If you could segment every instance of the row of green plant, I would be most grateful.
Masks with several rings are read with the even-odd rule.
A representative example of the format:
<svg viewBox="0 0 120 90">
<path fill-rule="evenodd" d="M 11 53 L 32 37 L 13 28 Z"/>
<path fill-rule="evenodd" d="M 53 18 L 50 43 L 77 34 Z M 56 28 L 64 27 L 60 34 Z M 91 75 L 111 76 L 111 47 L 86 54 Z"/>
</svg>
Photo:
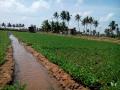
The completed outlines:
<svg viewBox="0 0 120 90">
<path fill-rule="evenodd" d="M 90 87 L 93 90 L 93 87 L 95 90 L 95 88 L 103 90 L 119 90 L 120 88 L 120 45 L 108 42 L 104 42 L 98 41 L 88 40 L 77 38 L 63 36 L 59 36 L 46 34 L 32 33 L 23 32 L 17 33 L 19 32 L 14 32 L 15 35 L 21 40 L 26 43 L 30 45 L 36 50 L 46 56 L 49 60 L 58 65 L 62 68 L 73 77 L 76 81 L 81 82 L 86 85 Z"/>
<path fill-rule="evenodd" d="M 18 82 L 17 82 L 12 85 L 7 85 L 1 90 L 26 90 L 26 85 L 25 84 L 23 85 Z"/>
<path fill-rule="evenodd" d="M 7 32 L 8 31 L 0 31 L 0 65 L 4 63 L 5 62 L 5 58 L 7 49 L 10 42 Z"/>
</svg>

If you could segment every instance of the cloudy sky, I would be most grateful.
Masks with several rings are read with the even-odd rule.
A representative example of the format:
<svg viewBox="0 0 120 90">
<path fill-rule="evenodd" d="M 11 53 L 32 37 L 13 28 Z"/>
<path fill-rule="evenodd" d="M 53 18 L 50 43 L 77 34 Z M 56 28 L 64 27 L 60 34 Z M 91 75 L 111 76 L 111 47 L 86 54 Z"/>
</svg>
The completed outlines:
<svg viewBox="0 0 120 90">
<path fill-rule="evenodd" d="M 27 26 L 33 24 L 37 24 L 35 25 L 40 26 L 42 21 L 46 19 L 47 19 L 51 20 L 53 17 L 53 13 L 56 11 L 60 12 L 60 11 L 64 10 L 68 10 L 71 14 L 72 15 L 72 19 L 70 23 L 70 27 L 76 27 L 76 23 L 74 19 L 74 15 L 78 13 L 82 16 L 83 19 L 86 15 L 92 16 L 97 20 L 98 20 L 100 24 L 99 25 L 98 30 L 103 31 L 104 28 L 108 25 L 110 21 L 115 20 L 120 26 L 120 0 L 0 0 L 0 23 L 4 22 L 19 23 L 23 23 L 27 25 Z"/>
</svg>

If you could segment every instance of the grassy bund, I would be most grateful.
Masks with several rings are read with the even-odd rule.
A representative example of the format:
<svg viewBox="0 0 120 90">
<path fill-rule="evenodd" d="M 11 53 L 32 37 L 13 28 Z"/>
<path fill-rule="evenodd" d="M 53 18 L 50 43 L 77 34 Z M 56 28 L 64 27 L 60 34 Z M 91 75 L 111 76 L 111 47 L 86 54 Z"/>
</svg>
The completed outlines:
<svg viewBox="0 0 120 90">
<path fill-rule="evenodd" d="M 0 31 L 0 65 L 4 63 L 5 61 L 6 52 L 8 47 L 8 45 L 10 42 L 8 35 L 6 31 Z"/>
</svg>

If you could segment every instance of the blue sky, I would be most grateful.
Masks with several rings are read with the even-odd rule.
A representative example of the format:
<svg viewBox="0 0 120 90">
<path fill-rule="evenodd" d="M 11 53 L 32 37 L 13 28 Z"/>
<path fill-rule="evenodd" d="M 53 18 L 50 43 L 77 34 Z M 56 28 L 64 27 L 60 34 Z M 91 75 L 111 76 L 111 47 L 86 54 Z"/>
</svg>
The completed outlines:
<svg viewBox="0 0 120 90">
<path fill-rule="evenodd" d="M 109 24 L 110 21 L 115 20 L 120 26 L 120 0 L 0 0 L 0 23 L 4 22 L 19 23 L 23 23 L 27 25 L 28 26 L 32 24 L 37 24 L 35 25 L 40 26 L 43 20 L 47 19 L 51 20 L 53 18 L 53 14 L 56 10 L 57 11 L 59 12 L 63 10 L 67 10 L 71 13 L 72 17 L 69 28 L 70 27 L 76 27 L 77 23 L 74 19 L 75 14 L 79 13 L 82 17 L 83 18 L 88 15 L 89 16 L 93 16 L 97 21 L 98 19 L 99 23 L 98 31 L 103 32 L 105 27 Z M 81 28 L 83 28 L 82 25 Z"/>
</svg>

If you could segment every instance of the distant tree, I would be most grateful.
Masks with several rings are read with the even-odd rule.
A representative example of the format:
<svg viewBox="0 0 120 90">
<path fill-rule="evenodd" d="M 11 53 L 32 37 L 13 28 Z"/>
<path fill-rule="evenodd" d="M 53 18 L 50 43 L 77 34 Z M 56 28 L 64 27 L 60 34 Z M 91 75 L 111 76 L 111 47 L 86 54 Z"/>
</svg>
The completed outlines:
<svg viewBox="0 0 120 90">
<path fill-rule="evenodd" d="M 93 30 L 93 34 L 95 37 L 96 33 L 96 30 Z"/>
<path fill-rule="evenodd" d="M 65 22 L 61 22 L 60 24 L 61 32 L 69 30 L 68 29 L 68 27 L 67 27 Z"/>
<path fill-rule="evenodd" d="M 9 22 L 7 25 L 7 27 L 12 27 L 11 23 Z"/>
<path fill-rule="evenodd" d="M 55 22 L 55 32 L 58 33 L 61 31 L 60 23 L 58 22 L 59 21 Z"/>
<path fill-rule="evenodd" d="M 53 32 L 55 32 L 55 25 L 54 21 L 51 21 L 50 23 L 52 33 Z"/>
<path fill-rule="evenodd" d="M 19 24 L 19 27 L 22 27 L 22 24 Z"/>
<path fill-rule="evenodd" d="M 68 28 L 69 26 L 69 22 L 71 18 L 71 16 L 69 12 L 67 10 L 66 15 L 66 19 L 68 23 Z"/>
<path fill-rule="evenodd" d="M 96 31 L 96 27 L 97 28 L 99 24 L 97 20 L 93 21 L 93 23 Z"/>
<path fill-rule="evenodd" d="M 82 24 L 84 28 L 83 27 L 83 31 L 85 34 L 85 29 L 86 23 L 84 18 L 82 21 Z"/>
<path fill-rule="evenodd" d="M 85 19 L 86 28 L 86 32 L 90 31 L 89 30 L 88 27 L 89 21 L 89 17 L 87 16 L 83 19 Z"/>
<path fill-rule="evenodd" d="M 116 30 L 118 38 L 119 36 L 120 38 L 120 31 L 119 26 Z"/>
<path fill-rule="evenodd" d="M 14 24 L 11 26 L 14 28 L 17 26 Z"/>
<path fill-rule="evenodd" d="M 116 28 L 116 22 L 115 21 L 111 21 L 109 25 L 110 28 L 110 32 L 113 38 L 114 33 L 113 32 Z"/>
<path fill-rule="evenodd" d="M 117 27 L 115 29 L 117 36 L 120 36 L 120 33 L 118 24 L 114 25 Z"/>
<path fill-rule="evenodd" d="M 55 12 L 53 16 L 54 16 L 54 17 L 57 21 L 58 23 L 59 16 L 58 12 Z"/>
<path fill-rule="evenodd" d="M 105 32 L 106 36 L 110 36 L 110 29 L 106 28 L 104 32 Z"/>
<path fill-rule="evenodd" d="M 117 37 L 120 37 L 120 31 L 117 23 L 116 26 L 116 31 Z"/>
<path fill-rule="evenodd" d="M 115 32 L 118 26 L 118 23 L 117 25 L 115 21 L 111 21 L 109 25 L 108 24 L 109 28 L 109 36 L 114 37 L 116 36 Z M 116 31 L 116 33 L 117 33 L 117 32 Z"/>
<path fill-rule="evenodd" d="M 55 21 L 57 22 L 52 21 L 51 23 L 50 21 L 51 31 L 55 33 L 59 33 L 60 29 L 59 24 L 59 22 Z"/>
<path fill-rule="evenodd" d="M 93 30 L 93 35 L 95 35 L 97 30 L 96 29 L 97 28 L 99 24 L 97 20 L 94 20 L 93 22 L 94 28 L 95 26 L 95 30 Z"/>
<path fill-rule="evenodd" d="M 115 21 L 111 21 L 109 25 L 109 26 L 112 31 L 116 29 L 116 25 Z"/>
<path fill-rule="evenodd" d="M 91 32 L 91 27 L 93 23 L 94 19 L 93 21 L 93 17 L 90 16 L 89 19 L 88 23 L 90 24 L 90 30 Z"/>
<path fill-rule="evenodd" d="M 3 21 L 2 26 L 2 27 L 6 28 L 6 25 Z"/>
<path fill-rule="evenodd" d="M 43 21 L 42 26 L 42 30 L 47 32 L 51 31 L 51 26 L 48 20 L 44 20 L 46 21 Z"/>
<path fill-rule="evenodd" d="M 20 26 L 24 28 L 26 26 L 23 24 Z"/>
<path fill-rule="evenodd" d="M 60 15 L 61 17 L 61 21 L 62 19 L 65 24 L 66 16 L 67 18 L 66 12 L 67 11 L 62 11 Z"/>
<path fill-rule="evenodd" d="M 65 29 L 64 25 L 65 27 L 65 23 L 67 16 L 66 11 L 62 11 L 60 15 L 61 16 L 61 20 L 63 20 L 62 24 L 60 24 L 64 26 L 62 26 L 63 28 L 63 32 Z"/>
<path fill-rule="evenodd" d="M 14 26 L 18 29 L 19 28 L 19 24 L 17 24 Z"/>
<path fill-rule="evenodd" d="M 88 33 L 86 34 L 89 34 L 90 30 L 88 28 L 86 32 Z"/>
<path fill-rule="evenodd" d="M 75 17 L 75 19 L 78 23 L 78 28 L 80 33 L 80 23 L 79 23 L 81 19 L 81 17 L 78 13 Z"/>
<path fill-rule="evenodd" d="M 100 32 L 97 32 L 97 36 L 99 37 L 100 36 Z"/>
<path fill-rule="evenodd" d="M 35 33 L 36 31 L 36 25 L 31 25 L 29 28 L 29 32 Z"/>
</svg>

